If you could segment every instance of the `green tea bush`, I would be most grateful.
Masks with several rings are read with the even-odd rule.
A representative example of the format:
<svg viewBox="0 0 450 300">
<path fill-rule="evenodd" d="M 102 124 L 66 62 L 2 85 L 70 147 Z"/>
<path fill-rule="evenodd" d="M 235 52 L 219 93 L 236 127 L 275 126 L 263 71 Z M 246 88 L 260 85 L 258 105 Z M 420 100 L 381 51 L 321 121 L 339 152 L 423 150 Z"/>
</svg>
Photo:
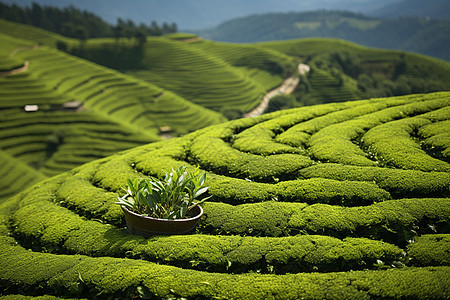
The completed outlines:
<svg viewBox="0 0 450 300">
<path fill-rule="evenodd" d="M 325 163 L 315 165 L 301 170 L 299 173 L 303 178 L 327 178 L 337 180 L 362 181 L 367 182 L 374 182 L 382 189 L 389 192 L 393 198 L 416 197 L 433 197 L 437 196 L 450 197 L 450 187 L 448 183 L 450 180 L 450 174 L 445 172 L 427 172 L 415 170 L 407 170 L 388 168 L 351 166 L 345 166 L 338 164 L 331 164 Z"/>
<path fill-rule="evenodd" d="M 450 238 L 449 234 L 428 234 L 430 235 L 425 235 L 415 238 L 414 242 L 408 246 L 408 256 L 409 264 L 416 266 L 438 265 L 442 265 L 444 266 L 450 264 L 450 254 L 448 250 L 450 246 Z M 435 230 L 432 226 L 431 229 Z"/>
<path fill-rule="evenodd" d="M 0 287 L 3 295 L 9 297 L 16 295 L 49 297 L 98 298 L 146 298 L 307 299 L 449 298 L 450 292 L 448 245 L 450 226 L 449 174 L 445 157 L 446 143 L 438 140 L 447 135 L 449 92 L 339 103 L 277 112 L 254 118 L 240 119 L 202 129 L 181 137 L 142 146 L 91 162 L 41 182 L 0 204 Z M 143 237 L 130 234 L 125 225 L 121 208 L 114 203 L 125 194 L 128 179 L 165 178 L 164 170 L 176 169 L 183 165 L 192 172 L 198 168 L 206 173 L 207 196 L 212 196 L 203 205 L 204 213 L 193 233 L 185 235 Z"/>
</svg>

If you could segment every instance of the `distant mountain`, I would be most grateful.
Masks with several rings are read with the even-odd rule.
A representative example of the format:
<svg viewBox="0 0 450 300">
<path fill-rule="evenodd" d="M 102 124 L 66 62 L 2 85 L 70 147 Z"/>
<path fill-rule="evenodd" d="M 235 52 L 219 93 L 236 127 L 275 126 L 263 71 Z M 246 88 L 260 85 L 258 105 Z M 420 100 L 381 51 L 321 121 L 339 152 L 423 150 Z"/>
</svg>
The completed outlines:
<svg viewBox="0 0 450 300">
<path fill-rule="evenodd" d="M 371 17 L 351 12 L 322 10 L 313 12 L 293 13 L 276 13 L 255 15 L 231 20 L 224 23 L 209 31 L 198 32 L 202 37 L 218 41 L 244 43 L 249 43 L 276 40 L 282 40 L 311 37 L 327 37 L 343 39 L 367 46 L 381 48 L 407 50 L 443 59 L 450 60 L 450 22 L 425 19 L 417 17 L 407 17 L 392 19 L 383 19 Z"/>
<path fill-rule="evenodd" d="M 429 0 L 425 1 L 421 0 L 405 0 L 395 3 L 391 3 L 383 7 L 372 12 L 371 15 L 381 17 L 393 17 L 412 16 L 416 16 L 433 19 L 444 20 L 450 21 L 450 0 Z"/>
<path fill-rule="evenodd" d="M 117 18 L 130 19 L 137 23 L 141 22 L 148 24 L 153 20 L 159 22 L 176 22 L 181 30 L 192 29 L 202 29 L 211 28 L 229 19 L 255 14 L 273 12 L 307 11 L 321 9 L 342 9 L 360 12 L 367 12 L 375 10 L 392 3 L 398 2 L 400 0 L 381 0 L 377 1 L 369 0 L 267 0 L 183 0 L 134 0 L 130 1 L 116 0 L 2 0 L 1 2 L 23 6 L 29 6 L 33 1 L 40 4 L 61 7 L 70 5 L 93 12 L 111 23 L 115 23 Z"/>
</svg>

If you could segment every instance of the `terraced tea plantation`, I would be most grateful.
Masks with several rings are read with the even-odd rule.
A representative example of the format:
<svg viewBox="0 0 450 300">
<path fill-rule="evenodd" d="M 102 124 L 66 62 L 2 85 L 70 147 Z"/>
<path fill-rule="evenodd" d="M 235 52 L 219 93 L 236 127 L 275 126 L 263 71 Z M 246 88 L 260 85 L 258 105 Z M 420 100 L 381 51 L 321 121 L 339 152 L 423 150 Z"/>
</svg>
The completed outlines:
<svg viewBox="0 0 450 300">
<path fill-rule="evenodd" d="M 305 63 L 309 65 L 312 70 L 308 75 L 307 84 L 296 96 L 301 103 L 308 104 L 313 104 L 335 102 L 387 96 L 450 90 L 450 65 L 448 61 L 440 60 L 409 52 L 368 48 L 344 40 L 316 38 L 309 38 L 287 41 L 278 41 L 255 44 L 265 48 L 271 49 L 292 56 L 301 57 Z"/>
<path fill-rule="evenodd" d="M 298 63 L 294 58 L 272 50 L 249 45 L 224 45 L 202 40 L 191 42 L 175 41 L 170 39 L 154 38 L 148 38 L 145 57 L 138 69 L 125 70 L 126 74 L 142 79 L 174 92 L 186 99 L 201 106 L 220 112 L 228 108 L 238 109 L 244 112 L 250 111 L 260 103 L 265 93 L 282 84 L 283 80 L 288 77 L 287 73 L 293 73 Z"/>
<path fill-rule="evenodd" d="M 241 119 L 205 128 L 184 136 L 143 146 L 89 163 L 42 182 L 1 204 L 0 251 L 0 284 L 4 295 L 110 298 L 261 299 L 311 299 L 428 298 L 441 299 L 450 297 L 450 254 L 449 250 L 450 194 L 450 92 L 326 104 L 282 111 L 253 118 Z M 121 209 L 114 203 L 124 192 L 127 178 L 154 176 L 162 177 L 164 172 L 182 165 L 192 168 L 197 166 L 206 171 L 211 199 L 203 205 L 205 213 L 193 234 L 179 236 L 155 236 L 147 239 L 130 234 L 125 227 Z"/>
<path fill-rule="evenodd" d="M 15 38 L 0 33 L 0 99 L 0 161 L 5 167 L 0 170 L 0 199 L 4 199 L 19 192 L 32 183 L 49 176 L 58 174 L 90 161 L 110 155 L 122 150 L 161 140 L 161 129 L 169 130 L 171 135 L 183 134 L 209 125 L 221 123 L 226 120 L 221 114 L 194 104 L 168 91 L 146 82 L 100 66 L 45 46 L 39 46 L 33 42 Z"/>
</svg>

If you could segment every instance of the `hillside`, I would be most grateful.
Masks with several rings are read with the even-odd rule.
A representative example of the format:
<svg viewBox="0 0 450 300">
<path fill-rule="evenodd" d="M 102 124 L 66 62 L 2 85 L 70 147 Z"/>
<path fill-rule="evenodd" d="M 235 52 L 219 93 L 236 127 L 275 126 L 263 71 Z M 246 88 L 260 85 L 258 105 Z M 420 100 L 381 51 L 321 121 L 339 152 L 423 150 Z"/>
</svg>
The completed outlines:
<svg viewBox="0 0 450 300">
<path fill-rule="evenodd" d="M 403 0 L 398 2 L 390 3 L 384 6 L 371 12 L 371 15 L 382 17 L 391 17 L 414 16 L 418 16 L 423 18 L 427 18 L 450 21 L 450 2 L 446 0 L 430 0 L 426 1 L 414 0 Z"/>
<path fill-rule="evenodd" d="M 266 92 L 282 83 L 283 79 L 295 70 L 296 60 L 290 56 L 268 49 L 246 45 L 234 45 L 224 49 L 193 36 L 177 34 L 164 37 L 148 37 L 144 45 L 140 46 L 134 41 L 122 41 L 118 42 L 113 39 L 90 39 L 82 49 L 75 49 L 70 52 L 84 58 L 115 69 L 173 92 L 194 103 L 218 112 L 231 107 L 246 112 L 257 106 Z M 197 45 L 207 43 L 207 47 L 202 48 Z"/>
<path fill-rule="evenodd" d="M 88 298 L 95 294 L 98 299 L 147 297 L 162 298 L 292 299 L 370 299 L 374 298 L 439 299 L 448 297 L 449 293 L 450 166 L 449 140 L 450 92 L 437 93 L 326 104 L 282 111 L 253 118 L 240 119 L 208 127 L 180 137 L 143 146 L 89 163 L 41 183 L 0 205 L 0 284 L 4 296 L 15 297 L 22 295 Z M 213 197 L 204 204 L 205 214 L 194 233 L 181 236 L 157 236 L 147 239 L 129 234 L 124 228 L 122 210 L 114 203 L 122 193 L 128 178 L 164 175 L 163 171 L 180 166 L 198 167 L 207 172 L 208 193 Z"/>
<path fill-rule="evenodd" d="M 161 128 L 168 127 L 173 135 L 183 134 L 212 124 L 216 124 L 226 120 L 222 115 L 194 104 L 168 91 L 154 85 L 66 54 L 53 48 L 37 45 L 32 36 L 39 40 L 50 41 L 49 35 L 41 35 L 12 26 L 15 30 L 8 33 L 20 32 L 30 36 L 26 39 L 19 39 L 0 33 L 1 50 L 0 57 L 1 74 L 0 79 L 0 117 L 0 150 L 5 153 L 0 156 L 4 165 L 3 158 L 11 156 L 39 172 L 39 177 L 55 175 L 89 161 L 110 155 L 122 150 L 160 140 Z M 1 195 L 10 195 L 8 191 L 3 191 Z M 8 31 L 7 26 L 1 26 L 3 30 Z M 2 21 L 2 25 L 8 24 Z"/>
<path fill-rule="evenodd" d="M 133 77 L 98 65 L 57 50 L 61 43 L 76 52 L 80 45 L 79 41 L 67 38 L 30 26 L 0 20 L 0 40 L 3 46 L 0 55 L 0 84 L 1 102 L 0 145 L 2 162 L 10 165 L 10 157 L 36 171 L 27 176 L 19 177 L 28 168 L 19 168 L 13 172 L 17 182 L 13 185 L 6 184 L 12 179 L 6 171 L 1 175 L 7 177 L 1 198 L 9 197 L 31 182 L 66 171 L 91 160 L 107 156 L 122 150 L 159 140 L 164 136 L 176 136 L 227 120 L 221 113 L 234 110 L 247 111 L 258 105 L 267 90 L 281 83 L 286 69 L 295 67 L 295 59 L 272 50 L 249 46 L 235 47 L 233 51 L 225 53 L 218 51 L 213 55 L 191 48 L 181 35 L 174 35 L 167 38 L 150 38 L 147 44 L 149 53 L 139 70 L 121 70 L 134 76 Z M 83 53 L 94 54 L 98 45 L 103 45 L 104 40 L 93 39 L 84 45 Z M 135 41 L 121 40 L 120 47 L 127 51 L 135 51 Z M 114 52 L 109 57 L 107 51 L 103 51 L 99 56 L 116 62 Z M 117 44 L 112 38 L 105 41 L 113 50 Z M 272 61 L 274 66 L 283 65 L 276 73 L 270 71 Z M 130 60 L 122 60 L 122 65 L 134 66 Z M 165 56 L 158 66 L 153 63 Z M 239 60 L 234 57 L 231 53 L 240 55 Z M 185 74 L 193 75 L 188 81 Z M 146 62 L 151 68 L 145 70 Z M 216 109 L 220 114 L 207 108 Z M 29 176 L 36 180 L 27 180 Z"/>
<path fill-rule="evenodd" d="M 212 46 L 205 49 L 197 49 L 196 45 L 203 42 L 192 36 L 180 34 L 161 37 L 148 37 L 144 44 L 139 44 L 133 39 L 90 39 L 82 44 L 76 40 L 63 37 L 31 26 L 0 20 L 2 27 L 0 31 L 12 35 L 51 47 L 63 48 L 67 52 L 131 75 L 138 79 L 174 92 L 189 101 L 214 110 L 219 111 L 232 106 L 245 112 L 250 110 L 260 102 L 266 92 L 283 82 L 284 77 L 293 72 L 297 63 L 295 59 L 282 53 L 249 45 L 243 46 L 226 47 L 227 52 L 220 48 Z"/>
<path fill-rule="evenodd" d="M 284 53 L 290 56 L 299 57 L 311 67 L 311 71 L 307 74 L 306 78 L 302 78 L 300 86 L 293 95 L 298 103 L 305 105 L 330 102 L 334 102 L 373 97 L 380 97 L 437 91 L 450 90 L 450 62 L 402 51 L 383 50 L 365 47 L 337 39 L 328 39 L 312 38 L 306 39 L 261 43 L 255 44 L 257 45 Z M 285 103 L 286 99 L 282 99 L 281 104 Z"/>
<path fill-rule="evenodd" d="M 431 19 L 424 19 L 416 17 L 406 17 L 395 19 L 381 19 L 344 11 L 311 11 L 313 12 L 289 13 L 275 13 L 254 15 L 230 20 L 225 22 L 211 30 L 197 33 L 202 37 L 218 41 L 244 43 L 317 37 L 339 38 L 370 47 L 405 50 L 423 54 L 450 61 L 450 55 L 447 50 L 450 46 L 450 22 Z"/>
<path fill-rule="evenodd" d="M 372 97 L 380 97 L 450 90 L 450 63 L 407 52 L 368 48 L 344 41 L 333 39 L 308 39 L 252 44 L 233 44 L 210 41 L 193 36 L 179 34 L 168 38 L 148 38 L 142 50 L 137 51 L 136 42 L 115 43 L 110 39 L 93 39 L 87 42 L 82 52 L 75 48 L 72 53 L 153 83 L 172 91 L 195 103 L 225 114 L 229 118 L 234 115 L 241 116 L 256 106 L 270 89 L 280 85 L 285 78 L 292 75 L 300 77 L 300 84 L 292 95 L 282 96 L 272 101 L 270 111 L 306 105 L 353 100 Z M 301 77 L 294 68 L 299 62 L 311 66 L 311 72 Z"/>
<path fill-rule="evenodd" d="M 291 95 L 278 95 L 269 102 L 268 112 L 306 105 L 405 94 L 450 90 L 450 63 L 410 53 L 366 48 L 340 40 L 322 39 L 310 39 L 247 45 L 212 42 L 187 33 L 149 38 L 142 45 L 133 39 L 93 39 L 83 42 L 63 37 L 34 27 L 0 20 L 0 40 L 3 46 L 0 55 L 0 90 L 1 98 L 0 149 L 4 152 L 0 157 L 9 166 L 11 157 L 18 162 L 14 178 L 22 178 L 10 186 L 11 176 L 4 180 L 6 189 L 0 196 L 6 198 L 36 180 L 61 173 L 91 160 L 107 156 L 122 150 L 159 140 L 163 137 L 181 135 L 214 124 L 239 117 L 257 107 L 271 89 L 278 88 L 288 76 L 299 77 L 300 82 Z M 300 75 L 296 69 L 298 63 L 308 64 L 312 70 L 305 75 Z M 76 57 L 70 53 L 98 62 L 109 68 Z M 19 177 L 30 168 L 36 170 L 28 176 Z M 66 53 L 56 48 L 65 49 Z"/>
<path fill-rule="evenodd" d="M 301 78 L 299 87 L 293 95 L 274 101 L 271 110 L 275 110 L 322 103 L 374 97 L 383 97 L 416 93 L 424 93 L 450 89 L 450 63 L 406 52 L 366 48 L 350 43 L 333 39 L 310 39 L 264 44 L 233 44 L 208 41 L 190 34 L 179 34 L 162 37 L 148 37 L 144 44 L 132 39 L 91 39 L 83 43 L 55 35 L 36 28 L 9 22 L 3 26 L 5 32 L 11 32 L 16 36 L 26 38 L 53 47 L 57 44 L 63 44 L 67 52 L 117 70 L 173 92 L 192 102 L 221 113 L 230 118 L 236 118 L 256 107 L 268 91 L 278 86 L 289 76 L 298 74 L 295 70 L 298 63 L 311 64 L 312 72 Z"/>
</svg>

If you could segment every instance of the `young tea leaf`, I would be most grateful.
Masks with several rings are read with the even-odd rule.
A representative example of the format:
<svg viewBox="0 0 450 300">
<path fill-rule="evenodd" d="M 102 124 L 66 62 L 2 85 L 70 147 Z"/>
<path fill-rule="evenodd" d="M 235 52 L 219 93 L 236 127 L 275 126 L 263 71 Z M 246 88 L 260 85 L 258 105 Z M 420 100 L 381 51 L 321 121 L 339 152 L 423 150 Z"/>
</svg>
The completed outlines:
<svg viewBox="0 0 450 300">
<path fill-rule="evenodd" d="M 193 198 L 195 199 L 204 193 L 210 188 L 208 187 L 204 187 L 196 191 L 196 193 L 195 193 Z"/>
</svg>

